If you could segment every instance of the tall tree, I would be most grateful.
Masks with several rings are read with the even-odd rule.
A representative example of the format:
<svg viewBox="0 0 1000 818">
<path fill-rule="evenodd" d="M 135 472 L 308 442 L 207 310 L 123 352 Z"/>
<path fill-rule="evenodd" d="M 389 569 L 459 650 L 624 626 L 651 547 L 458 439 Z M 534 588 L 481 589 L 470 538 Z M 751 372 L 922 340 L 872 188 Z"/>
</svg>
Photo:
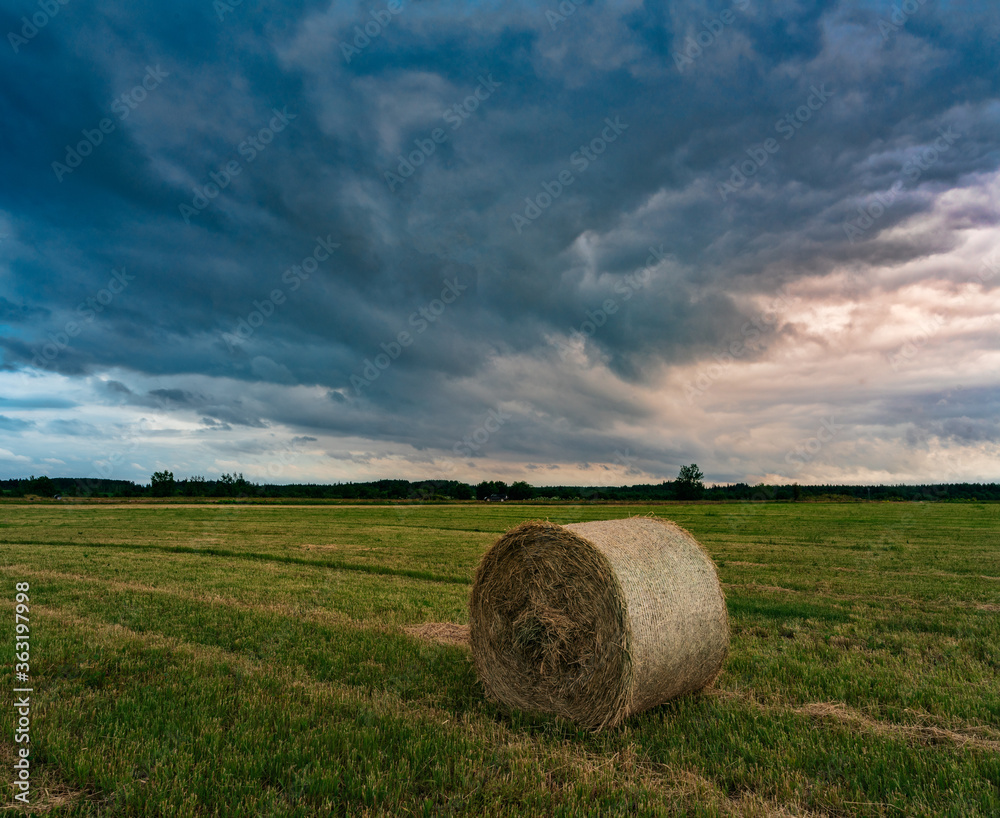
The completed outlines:
<svg viewBox="0 0 1000 818">
<path fill-rule="evenodd" d="M 32 475 L 29 483 L 26 489 L 26 493 L 38 495 L 42 497 L 53 497 L 57 492 L 54 482 L 47 476 L 41 476 L 36 478 Z"/>
<path fill-rule="evenodd" d="M 532 486 L 525 481 L 517 481 L 512 484 L 508 491 L 509 500 L 531 500 L 534 496 L 534 490 Z"/>
<path fill-rule="evenodd" d="M 705 488 L 702 481 L 704 476 L 703 472 L 698 468 L 697 464 L 691 464 L 686 466 L 682 466 L 675 484 L 675 489 L 678 499 L 685 500 L 695 500 L 701 498 Z"/>
<path fill-rule="evenodd" d="M 174 475 L 169 471 L 165 470 L 160 472 L 155 472 L 151 477 L 151 495 L 161 497 L 173 495 L 176 485 Z"/>
</svg>

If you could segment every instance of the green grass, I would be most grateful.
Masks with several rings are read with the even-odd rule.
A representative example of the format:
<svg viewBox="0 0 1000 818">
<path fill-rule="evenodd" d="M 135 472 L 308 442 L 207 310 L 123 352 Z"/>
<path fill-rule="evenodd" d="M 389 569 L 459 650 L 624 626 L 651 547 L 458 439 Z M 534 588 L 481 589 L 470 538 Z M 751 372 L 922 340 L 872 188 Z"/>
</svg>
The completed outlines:
<svg viewBox="0 0 1000 818">
<path fill-rule="evenodd" d="M 31 583 L 32 754 L 35 807 L 54 815 L 387 815 L 859 815 L 1000 816 L 1000 505 L 907 504 L 615 506 L 328 506 L 0 505 L 0 599 L 12 624 L 15 581 Z M 732 650 L 715 689 L 633 716 L 619 729 L 594 736 L 559 718 L 507 711 L 486 701 L 464 649 L 416 640 L 401 628 L 432 621 L 466 622 L 472 574 L 482 552 L 509 526 L 538 516 L 565 523 L 653 512 L 685 526 L 707 547 L 720 568 L 732 624 Z M 8 717 L 0 742 L 2 767 L 11 770 L 13 731 Z M 4 679 L 12 679 L 13 645 L 3 647 Z"/>
</svg>

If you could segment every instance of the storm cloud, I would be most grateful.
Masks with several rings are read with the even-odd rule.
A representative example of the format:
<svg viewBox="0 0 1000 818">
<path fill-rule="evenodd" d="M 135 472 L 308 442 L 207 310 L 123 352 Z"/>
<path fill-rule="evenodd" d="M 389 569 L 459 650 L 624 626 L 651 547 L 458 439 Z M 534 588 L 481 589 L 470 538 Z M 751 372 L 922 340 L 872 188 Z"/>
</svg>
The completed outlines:
<svg viewBox="0 0 1000 818">
<path fill-rule="evenodd" d="M 258 479 L 496 478 L 545 483 L 616 483 L 675 477 L 680 464 L 697 461 L 711 480 L 888 481 L 996 478 L 1000 431 L 1000 228 L 1000 9 L 987 3 L 742 0 L 726 3 L 297 3 L 278 6 L 200 2 L 67 4 L 30 35 L 30 2 L 1 11 L 4 143 L 0 197 L 0 373 L 5 397 L 0 446 L 27 459 L 0 463 L 10 477 L 30 470 L 84 477 L 109 450 L 121 449 L 115 477 L 142 480 L 161 467 L 183 475 L 238 470 Z M 838 432 L 807 446 L 830 418 Z"/>
</svg>

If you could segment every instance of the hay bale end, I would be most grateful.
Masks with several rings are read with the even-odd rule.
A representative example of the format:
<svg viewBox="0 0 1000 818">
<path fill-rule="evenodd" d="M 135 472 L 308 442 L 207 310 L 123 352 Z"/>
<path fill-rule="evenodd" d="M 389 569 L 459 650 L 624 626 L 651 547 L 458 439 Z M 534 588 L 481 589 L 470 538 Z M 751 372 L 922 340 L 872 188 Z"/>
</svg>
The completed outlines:
<svg viewBox="0 0 1000 818">
<path fill-rule="evenodd" d="M 560 714 L 595 730 L 615 726 L 631 714 L 710 685 L 720 671 L 729 649 L 729 628 L 725 601 L 711 557 L 687 531 L 669 522 L 646 516 L 561 526 L 541 521 L 526 522 L 505 533 L 484 555 L 476 571 L 470 602 L 470 644 L 476 669 L 490 697 L 519 709 Z"/>
</svg>

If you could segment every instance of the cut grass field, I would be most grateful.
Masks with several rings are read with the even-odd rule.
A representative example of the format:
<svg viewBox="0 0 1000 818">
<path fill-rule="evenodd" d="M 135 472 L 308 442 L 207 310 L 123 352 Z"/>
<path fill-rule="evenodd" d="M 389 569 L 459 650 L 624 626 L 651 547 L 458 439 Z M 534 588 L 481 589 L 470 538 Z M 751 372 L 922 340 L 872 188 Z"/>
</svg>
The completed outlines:
<svg viewBox="0 0 1000 818">
<path fill-rule="evenodd" d="M 1 505 L 0 510 L 0 596 L 7 621 L 3 679 L 13 689 L 14 583 L 30 582 L 32 718 L 32 811 L 54 815 L 275 816 L 338 815 L 743 815 L 1000 816 L 1000 506 L 907 503 L 617 506 L 335 506 Z M 472 573 L 483 551 L 508 527 L 539 516 L 561 524 L 652 512 L 688 528 L 717 561 L 733 627 L 730 656 L 713 690 L 637 714 L 616 730 L 592 735 L 558 718 L 508 711 L 485 700 L 463 646 L 421 640 L 410 626 L 431 622 L 465 623 Z M 13 727 L 8 715 L 0 739 L 5 804 L 12 804 Z"/>
</svg>

